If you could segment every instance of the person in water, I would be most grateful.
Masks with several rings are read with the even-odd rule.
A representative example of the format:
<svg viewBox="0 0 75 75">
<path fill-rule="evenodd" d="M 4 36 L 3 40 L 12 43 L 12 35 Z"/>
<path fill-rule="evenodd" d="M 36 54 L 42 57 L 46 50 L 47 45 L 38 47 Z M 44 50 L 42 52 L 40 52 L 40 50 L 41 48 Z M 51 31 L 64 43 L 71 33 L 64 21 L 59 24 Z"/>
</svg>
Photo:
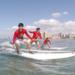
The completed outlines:
<svg viewBox="0 0 75 75">
<path fill-rule="evenodd" d="M 18 26 L 18 28 L 14 33 L 13 39 L 13 43 L 11 44 L 15 44 L 17 53 L 19 53 L 19 48 L 21 45 L 25 45 L 26 43 L 27 47 L 28 49 L 29 47 L 29 52 L 31 52 L 29 46 L 28 42 L 27 41 L 29 40 L 23 38 L 25 37 L 22 36 L 26 35 L 30 40 L 32 39 L 29 34 L 28 34 L 26 29 L 24 28 L 24 24 L 23 23 L 19 23 Z"/>
<path fill-rule="evenodd" d="M 39 40 L 40 41 L 41 38 L 42 40 L 42 34 L 41 36 L 40 28 L 36 28 L 36 31 L 30 31 L 31 34 L 32 32 L 32 39 L 34 40 L 30 40 L 30 44 L 35 43 L 38 47 L 39 48 L 41 48 L 40 44 Z M 32 45 L 30 45 L 30 46 L 31 46 Z"/>
<path fill-rule="evenodd" d="M 44 32 L 43 37 L 44 40 L 41 48 L 42 48 L 47 45 L 49 49 L 51 46 L 51 37 L 49 36 Z"/>
<path fill-rule="evenodd" d="M 47 45 L 50 49 L 51 46 L 51 40 L 50 39 L 52 38 L 48 37 L 44 39 L 43 46 Z"/>
</svg>

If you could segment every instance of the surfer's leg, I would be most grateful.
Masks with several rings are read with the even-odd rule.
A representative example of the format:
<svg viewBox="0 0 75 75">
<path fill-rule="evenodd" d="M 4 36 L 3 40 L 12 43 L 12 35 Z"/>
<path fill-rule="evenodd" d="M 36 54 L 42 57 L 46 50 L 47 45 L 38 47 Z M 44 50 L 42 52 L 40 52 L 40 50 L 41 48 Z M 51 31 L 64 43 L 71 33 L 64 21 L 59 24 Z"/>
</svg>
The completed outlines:
<svg viewBox="0 0 75 75">
<path fill-rule="evenodd" d="M 41 42 L 41 49 L 44 49 L 44 45 L 43 40 L 45 39 L 42 39 Z"/>
<path fill-rule="evenodd" d="M 24 45 L 27 50 L 28 48 L 28 46 L 27 39 L 23 39 L 22 44 L 23 45 Z"/>
<path fill-rule="evenodd" d="M 15 44 L 16 48 L 16 51 L 19 55 L 19 51 L 20 41 L 18 40 L 16 40 Z"/>
<path fill-rule="evenodd" d="M 30 49 L 31 47 L 31 43 L 30 39 L 26 41 L 26 48 Z"/>
<path fill-rule="evenodd" d="M 50 49 L 51 45 L 48 43 L 47 44 L 47 45 Z"/>
<path fill-rule="evenodd" d="M 15 44 L 16 48 L 16 51 L 19 55 L 19 45 L 17 44 Z"/>
<path fill-rule="evenodd" d="M 51 41 L 49 39 L 48 43 L 49 49 L 51 46 Z"/>
<path fill-rule="evenodd" d="M 29 53 L 32 53 L 31 48 L 32 42 L 29 44 L 28 45 Z"/>
<path fill-rule="evenodd" d="M 32 53 L 31 48 L 32 43 L 30 39 L 28 40 L 27 40 L 26 44 L 27 42 L 27 48 L 29 49 L 29 53 Z"/>
<path fill-rule="evenodd" d="M 41 47 L 41 49 L 44 49 L 44 44 L 42 44 Z"/>
<path fill-rule="evenodd" d="M 35 41 L 38 48 L 40 49 L 41 48 L 40 44 L 38 40 Z"/>
<path fill-rule="evenodd" d="M 47 45 L 50 49 L 51 47 L 51 41 L 49 39 L 47 42 Z"/>
</svg>

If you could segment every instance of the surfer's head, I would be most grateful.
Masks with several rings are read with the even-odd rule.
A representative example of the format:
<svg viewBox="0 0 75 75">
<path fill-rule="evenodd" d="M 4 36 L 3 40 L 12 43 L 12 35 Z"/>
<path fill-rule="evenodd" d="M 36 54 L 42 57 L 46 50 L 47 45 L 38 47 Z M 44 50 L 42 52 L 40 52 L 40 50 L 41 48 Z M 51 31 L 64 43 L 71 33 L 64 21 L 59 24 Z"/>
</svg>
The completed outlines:
<svg viewBox="0 0 75 75">
<path fill-rule="evenodd" d="M 40 31 L 40 28 L 36 28 L 36 31 Z"/>
<path fill-rule="evenodd" d="M 24 27 L 24 24 L 23 23 L 19 23 L 18 26 L 19 27 Z"/>
<path fill-rule="evenodd" d="M 19 23 L 18 25 L 19 31 L 23 31 L 22 30 L 24 26 L 24 24 L 23 23 Z"/>
</svg>

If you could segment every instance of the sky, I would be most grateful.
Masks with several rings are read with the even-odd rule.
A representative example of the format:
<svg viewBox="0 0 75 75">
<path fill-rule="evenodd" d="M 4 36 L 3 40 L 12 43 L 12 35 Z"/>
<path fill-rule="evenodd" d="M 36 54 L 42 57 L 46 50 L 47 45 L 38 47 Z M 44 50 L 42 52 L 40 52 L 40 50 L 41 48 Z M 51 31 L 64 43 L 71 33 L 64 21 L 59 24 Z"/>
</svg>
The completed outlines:
<svg viewBox="0 0 75 75">
<path fill-rule="evenodd" d="M 38 27 L 38 26 L 52 33 L 59 32 L 59 33 L 62 32 L 75 32 L 75 0 L 0 0 L 0 36 L 4 36 L 5 35 L 5 31 L 7 31 L 7 29 L 12 29 L 13 27 L 19 25 L 17 24 L 21 22 L 24 23 L 25 27 L 27 25 L 34 26 L 34 25 Z"/>
</svg>

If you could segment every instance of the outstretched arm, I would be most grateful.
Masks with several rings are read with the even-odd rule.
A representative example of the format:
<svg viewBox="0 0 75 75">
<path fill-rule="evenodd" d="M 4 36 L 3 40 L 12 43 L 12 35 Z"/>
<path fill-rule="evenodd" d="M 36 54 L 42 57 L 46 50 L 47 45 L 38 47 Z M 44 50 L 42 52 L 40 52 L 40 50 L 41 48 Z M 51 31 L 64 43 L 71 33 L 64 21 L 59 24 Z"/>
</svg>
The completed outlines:
<svg viewBox="0 0 75 75">
<path fill-rule="evenodd" d="M 42 39 L 42 36 L 40 32 L 40 39 Z"/>
<path fill-rule="evenodd" d="M 26 29 L 24 32 L 29 39 L 31 39 L 31 36 L 27 33 Z"/>
<path fill-rule="evenodd" d="M 40 32 L 39 34 L 39 38 L 42 39 L 42 36 Z"/>
<path fill-rule="evenodd" d="M 30 33 L 34 33 L 34 31 L 29 31 Z"/>
<path fill-rule="evenodd" d="M 15 31 L 13 38 L 12 42 L 13 41 L 12 43 L 14 44 L 16 40 L 16 33 Z"/>
</svg>

